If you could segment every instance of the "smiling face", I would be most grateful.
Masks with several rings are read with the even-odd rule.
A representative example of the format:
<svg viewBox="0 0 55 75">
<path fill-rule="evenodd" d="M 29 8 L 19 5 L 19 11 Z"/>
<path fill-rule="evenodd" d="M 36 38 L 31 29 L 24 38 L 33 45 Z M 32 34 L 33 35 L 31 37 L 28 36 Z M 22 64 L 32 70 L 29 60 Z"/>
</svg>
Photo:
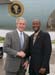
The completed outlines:
<svg viewBox="0 0 55 75">
<path fill-rule="evenodd" d="M 33 19 L 32 26 L 33 30 L 36 32 L 40 30 L 40 21 L 36 19 L 34 21 Z"/>
<path fill-rule="evenodd" d="M 16 25 L 17 29 L 21 32 L 25 30 L 26 26 L 26 23 L 25 19 L 20 19 L 18 20 L 17 18 Z"/>
</svg>

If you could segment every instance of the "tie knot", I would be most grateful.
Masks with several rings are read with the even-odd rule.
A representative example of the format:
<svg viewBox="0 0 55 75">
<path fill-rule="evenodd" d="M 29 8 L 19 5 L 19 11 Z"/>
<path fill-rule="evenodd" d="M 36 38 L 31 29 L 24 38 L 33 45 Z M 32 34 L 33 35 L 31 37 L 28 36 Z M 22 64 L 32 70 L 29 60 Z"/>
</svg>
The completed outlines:
<svg viewBox="0 0 55 75">
<path fill-rule="evenodd" d="M 22 35 L 22 32 L 20 32 L 20 35 Z"/>
</svg>

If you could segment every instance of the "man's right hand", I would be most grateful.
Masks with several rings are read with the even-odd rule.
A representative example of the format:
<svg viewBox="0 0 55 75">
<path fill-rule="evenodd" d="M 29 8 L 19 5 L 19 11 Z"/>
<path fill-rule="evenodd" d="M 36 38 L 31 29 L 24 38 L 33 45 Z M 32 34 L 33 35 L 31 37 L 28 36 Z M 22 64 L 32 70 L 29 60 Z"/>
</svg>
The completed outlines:
<svg viewBox="0 0 55 75">
<path fill-rule="evenodd" d="M 27 55 L 22 51 L 18 51 L 20 52 L 17 52 L 17 56 L 19 56 L 23 58 Z"/>
</svg>

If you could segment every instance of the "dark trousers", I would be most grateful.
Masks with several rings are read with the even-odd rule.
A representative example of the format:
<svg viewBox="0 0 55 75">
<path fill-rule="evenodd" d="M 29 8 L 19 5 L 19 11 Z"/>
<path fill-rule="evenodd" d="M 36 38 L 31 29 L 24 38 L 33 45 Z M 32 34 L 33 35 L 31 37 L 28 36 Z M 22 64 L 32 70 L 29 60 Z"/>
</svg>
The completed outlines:
<svg viewBox="0 0 55 75">
<path fill-rule="evenodd" d="M 45 74 L 41 74 L 36 70 L 37 71 L 34 70 L 30 70 L 29 73 L 29 75 L 47 75 Z"/>
</svg>

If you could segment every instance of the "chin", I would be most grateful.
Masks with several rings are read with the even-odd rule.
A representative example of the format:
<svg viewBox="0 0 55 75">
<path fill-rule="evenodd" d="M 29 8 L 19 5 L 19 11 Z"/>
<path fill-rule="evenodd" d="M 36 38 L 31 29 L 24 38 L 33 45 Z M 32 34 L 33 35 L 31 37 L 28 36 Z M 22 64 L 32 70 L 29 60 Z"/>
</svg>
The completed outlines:
<svg viewBox="0 0 55 75">
<path fill-rule="evenodd" d="M 25 30 L 20 30 L 20 32 L 23 32 Z"/>
</svg>

